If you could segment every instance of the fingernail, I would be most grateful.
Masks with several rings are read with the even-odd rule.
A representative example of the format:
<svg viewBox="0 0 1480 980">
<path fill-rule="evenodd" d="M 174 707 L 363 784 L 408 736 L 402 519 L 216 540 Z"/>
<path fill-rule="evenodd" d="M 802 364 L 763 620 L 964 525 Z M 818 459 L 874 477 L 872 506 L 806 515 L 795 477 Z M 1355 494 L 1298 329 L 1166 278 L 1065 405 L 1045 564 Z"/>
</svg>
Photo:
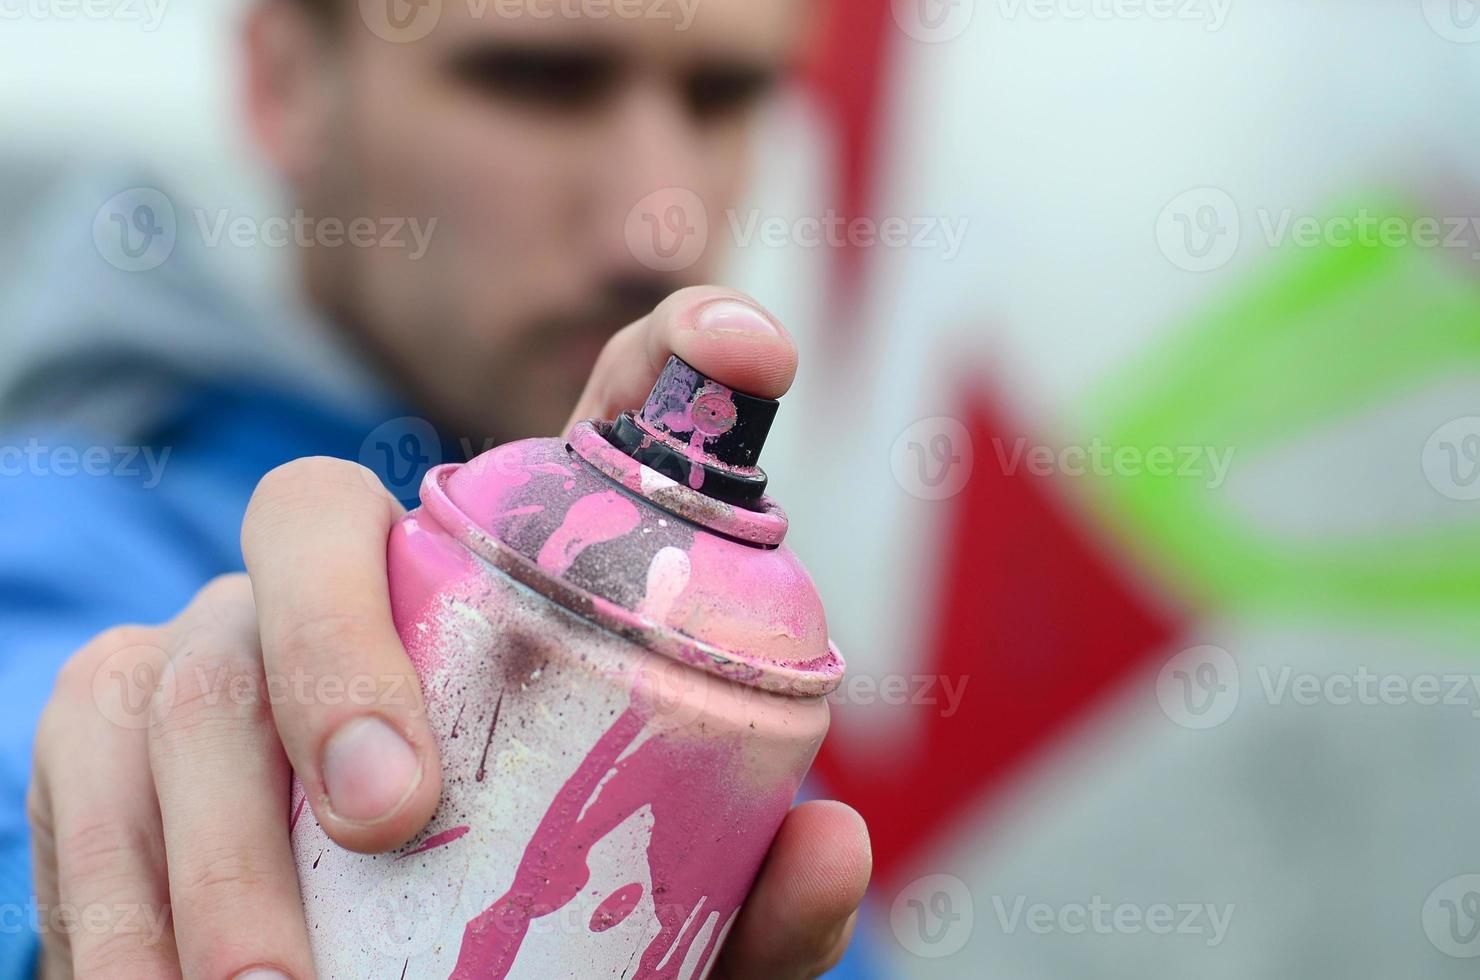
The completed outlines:
<svg viewBox="0 0 1480 980">
<path fill-rule="evenodd" d="M 417 754 L 401 735 L 379 718 L 367 717 L 348 722 L 329 742 L 324 752 L 323 771 L 330 807 L 337 816 L 355 823 L 372 823 L 391 816 L 409 796 L 421 779 L 421 763 Z"/>
<path fill-rule="evenodd" d="M 710 302 L 699 310 L 696 320 L 697 329 L 711 332 L 725 332 L 777 336 L 780 332 L 774 321 L 756 306 L 735 299 L 721 299 Z"/>
<path fill-rule="evenodd" d="M 276 969 L 262 968 L 254 968 L 238 975 L 234 980 L 293 980 L 288 975 Z"/>
</svg>

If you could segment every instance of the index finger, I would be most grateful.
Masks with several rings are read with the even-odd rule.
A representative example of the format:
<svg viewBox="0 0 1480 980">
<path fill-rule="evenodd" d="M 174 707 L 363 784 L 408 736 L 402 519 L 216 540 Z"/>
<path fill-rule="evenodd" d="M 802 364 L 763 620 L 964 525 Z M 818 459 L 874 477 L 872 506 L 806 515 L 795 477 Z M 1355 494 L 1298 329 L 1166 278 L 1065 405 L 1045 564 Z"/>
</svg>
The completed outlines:
<svg viewBox="0 0 1480 980">
<path fill-rule="evenodd" d="M 794 342 L 780 322 L 753 299 L 739 292 L 712 286 L 699 286 L 677 291 L 657 307 L 652 314 L 624 328 L 607 343 L 568 425 L 590 418 L 610 419 L 625 410 L 640 408 L 670 355 L 677 355 L 707 377 L 742 393 L 765 398 L 778 398 L 789 390 L 797 372 L 798 357 Z"/>
<path fill-rule="evenodd" d="M 334 841 L 350 849 L 373 853 L 400 846 L 421 830 L 437 809 L 441 788 L 440 757 L 421 705 L 419 682 L 395 628 L 388 594 L 386 542 L 403 509 L 360 466 L 336 459 L 302 459 L 278 468 L 261 480 L 243 523 L 242 547 L 255 601 L 267 679 L 285 696 L 272 696 L 273 715 L 280 739 L 320 824 Z M 318 697 L 318 691 L 365 691 L 367 678 L 375 697 Z"/>
</svg>

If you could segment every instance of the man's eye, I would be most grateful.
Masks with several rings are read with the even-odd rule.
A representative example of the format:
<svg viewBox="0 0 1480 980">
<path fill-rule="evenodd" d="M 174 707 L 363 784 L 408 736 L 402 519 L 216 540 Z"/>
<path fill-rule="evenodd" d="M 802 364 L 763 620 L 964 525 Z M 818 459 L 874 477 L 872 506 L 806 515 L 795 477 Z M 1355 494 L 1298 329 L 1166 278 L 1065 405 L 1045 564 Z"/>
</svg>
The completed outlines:
<svg viewBox="0 0 1480 980">
<path fill-rule="evenodd" d="M 453 67 L 454 75 L 464 83 L 489 95 L 523 102 L 532 106 L 570 111 L 592 108 L 613 91 L 620 70 L 616 60 L 598 53 L 515 49 L 472 53 L 457 60 Z"/>
<path fill-rule="evenodd" d="M 708 68 L 697 71 L 685 82 L 686 98 L 695 117 L 701 120 L 718 120 L 729 116 L 742 114 L 762 100 L 774 86 L 776 79 L 775 74 L 764 69 L 741 67 L 729 68 Z"/>
</svg>

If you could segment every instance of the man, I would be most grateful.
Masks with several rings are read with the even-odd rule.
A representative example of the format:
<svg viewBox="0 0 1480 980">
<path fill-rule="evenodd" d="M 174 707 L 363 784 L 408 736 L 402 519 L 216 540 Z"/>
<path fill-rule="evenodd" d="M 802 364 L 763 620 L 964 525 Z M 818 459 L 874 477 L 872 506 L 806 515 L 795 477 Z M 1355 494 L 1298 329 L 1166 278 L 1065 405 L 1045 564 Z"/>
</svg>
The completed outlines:
<svg viewBox="0 0 1480 980">
<path fill-rule="evenodd" d="M 8 513 L 24 516 L 0 551 L 0 617 L 9 641 L 0 676 L 19 707 L 6 717 L 4 785 L 18 812 L 27 737 L 46 687 L 57 677 L 37 730 L 28 802 L 43 977 L 312 977 L 285 819 L 290 766 L 307 785 L 315 816 L 340 845 L 371 853 L 396 848 L 418 833 L 438 805 L 440 764 L 426 722 L 408 707 L 209 697 L 195 682 L 221 668 L 251 677 L 365 675 L 414 678 L 390 621 L 383 541 L 403 508 L 353 458 L 373 462 L 380 432 L 413 413 L 434 423 L 410 455 L 431 463 L 430 440 L 454 455 L 639 404 L 670 351 L 730 386 L 779 397 L 795 376 L 796 353 L 784 329 L 747 297 L 658 275 L 626 235 L 633 207 L 661 188 L 682 187 L 716 213 L 739 193 L 754 115 L 802 36 L 805 0 L 705 0 L 701 7 L 626 4 L 466 3 L 382 4 L 352 0 L 258 0 L 245 23 L 246 111 L 254 138 L 312 227 L 436 219 L 425 249 L 334 246 L 311 234 L 300 251 L 303 288 L 322 321 L 283 326 L 289 315 L 248 305 L 199 277 L 188 218 L 157 265 L 130 265 L 153 245 L 162 215 L 134 187 L 98 214 L 91 254 L 75 253 L 68 233 L 36 260 L 68 276 L 29 275 L 18 306 L 30 353 L 0 378 L 7 446 L 25 446 L 23 466 L 0 486 Z M 803 977 L 827 970 L 842 954 L 870 872 L 867 833 L 851 809 L 827 801 L 799 806 L 787 820 L 717 969 L 717 977 Z M 149 700 L 166 662 L 188 659 L 164 714 L 149 714 Z M 16 821 L 0 828 L 12 878 L 26 837 Z M 51 223 L 75 229 L 77 209 L 63 201 Z M 684 271 L 695 282 L 709 269 L 703 261 Z"/>
</svg>

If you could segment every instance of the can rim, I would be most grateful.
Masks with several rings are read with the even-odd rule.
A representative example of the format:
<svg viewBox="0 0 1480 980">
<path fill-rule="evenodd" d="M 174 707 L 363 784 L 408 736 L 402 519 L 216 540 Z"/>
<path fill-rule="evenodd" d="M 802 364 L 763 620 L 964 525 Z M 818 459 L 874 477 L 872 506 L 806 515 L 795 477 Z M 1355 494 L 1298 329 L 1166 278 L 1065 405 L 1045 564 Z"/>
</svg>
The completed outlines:
<svg viewBox="0 0 1480 980">
<path fill-rule="evenodd" d="M 462 464 L 447 464 L 428 471 L 421 488 L 422 509 L 459 542 L 498 571 L 596 625 L 624 639 L 707 673 L 783 696 L 804 698 L 825 696 L 840 687 L 845 668 L 844 659 L 830 639 L 827 654 L 807 661 L 778 663 L 721 648 L 691 636 L 581 588 L 547 571 L 481 527 L 448 496 L 445 485 Z"/>
<path fill-rule="evenodd" d="M 788 517 L 779 504 L 769 496 L 763 496 L 752 510 L 712 498 L 648 467 L 617 449 L 608 439 L 613 423 L 584 421 L 573 426 L 567 436 L 567 448 L 605 476 L 658 507 L 719 534 L 761 546 L 776 547 L 783 543 L 789 528 Z"/>
</svg>

